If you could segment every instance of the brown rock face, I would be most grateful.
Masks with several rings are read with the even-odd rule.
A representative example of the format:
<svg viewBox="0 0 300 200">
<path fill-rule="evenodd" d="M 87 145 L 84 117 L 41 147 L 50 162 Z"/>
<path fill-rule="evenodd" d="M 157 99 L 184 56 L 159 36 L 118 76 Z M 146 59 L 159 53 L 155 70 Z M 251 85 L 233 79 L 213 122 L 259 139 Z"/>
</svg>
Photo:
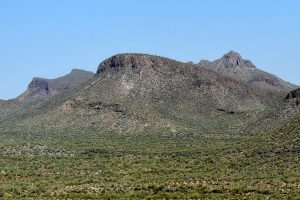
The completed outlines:
<svg viewBox="0 0 300 200">
<path fill-rule="evenodd" d="M 120 70 L 125 68 L 127 69 L 131 69 L 133 72 L 138 73 L 142 71 L 149 70 L 149 69 L 160 70 L 170 70 L 171 67 L 172 69 L 172 64 L 177 61 L 172 61 L 166 58 L 159 57 L 157 56 L 153 56 L 142 54 L 121 54 L 113 56 L 112 57 L 102 62 L 99 66 L 97 71 L 97 75 L 103 71 L 108 70 Z"/>
</svg>

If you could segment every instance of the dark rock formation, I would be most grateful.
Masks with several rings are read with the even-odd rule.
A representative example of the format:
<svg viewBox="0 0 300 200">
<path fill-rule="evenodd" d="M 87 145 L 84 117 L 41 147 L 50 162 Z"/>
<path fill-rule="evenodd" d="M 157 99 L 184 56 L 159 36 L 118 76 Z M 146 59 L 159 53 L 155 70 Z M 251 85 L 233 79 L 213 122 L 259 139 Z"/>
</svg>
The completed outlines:
<svg viewBox="0 0 300 200">
<path fill-rule="evenodd" d="M 297 89 L 292 91 L 286 96 L 286 99 L 291 99 L 300 98 L 300 88 Z"/>
</svg>

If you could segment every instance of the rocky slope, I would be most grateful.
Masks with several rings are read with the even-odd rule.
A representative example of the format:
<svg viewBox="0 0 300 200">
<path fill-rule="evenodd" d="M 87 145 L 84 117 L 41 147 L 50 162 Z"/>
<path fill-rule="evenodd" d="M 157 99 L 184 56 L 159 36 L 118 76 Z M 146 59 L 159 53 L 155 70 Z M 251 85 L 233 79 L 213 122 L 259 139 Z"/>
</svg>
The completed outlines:
<svg viewBox="0 0 300 200">
<path fill-rule="evenodd" d="M 34 78 L 28 86 L 28 89 L 22 94 L 16 98 L 19 101 L 30 101 L 34 100 L 43 99 L 59 94 L 68 90 L 73 89 L 77 87 L 91 78 L 94 74 L 94 73 L 82 70 L 76 69 L 74 69 L 68 74 L 62 77 L 57 78 L 53 79 L 38 78 Z"/>
<path fill-rule="evenodd" d="M 244 82 L 253 86 L 276 91 L 280 91 L 287 92 L 296 88 L 297 86 L 284 81 L 281 79 L 273 75 L 263 71 L 257 68 L 251 61 L 243 59 L 239 53 L 232 51 L 230 51 L 221 58 L 212 62 L 204 60 L 200 61 L 197 65 L 203 68 L 209 69 L 217 72 L 225 76 Z"/>
</svg>

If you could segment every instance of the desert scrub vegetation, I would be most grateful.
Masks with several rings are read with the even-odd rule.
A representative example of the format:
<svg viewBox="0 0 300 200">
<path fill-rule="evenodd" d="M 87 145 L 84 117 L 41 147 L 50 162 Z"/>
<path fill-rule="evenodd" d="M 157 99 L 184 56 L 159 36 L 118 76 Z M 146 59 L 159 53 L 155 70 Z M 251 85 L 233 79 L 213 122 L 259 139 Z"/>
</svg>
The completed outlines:
<svg viewBox="0 0 300 200">
<path fill-rule="evenodd" d="M 208 134 L 168 133 L 158 131 L 141 134 L 129 134 L 84 132 L 70 132 L 66 131 L 51 133 L 47 133 L 52 140 L 41 137 L 34 139 L 27 133 L 17 134 L 2 133 L 0 161 L 0 195 L 2 199 L 269 199 L 300 199 L 300 188 L 299 149 L 296 143 L 299 139 L 299 132 L 291 130 L 283 126 L 268 133 L 236 136 Z M 277 132 L 288 131 L 290 137 L 286 139 Z M 294 121 L 288 123 L 298 125 Z"/>
</svg>

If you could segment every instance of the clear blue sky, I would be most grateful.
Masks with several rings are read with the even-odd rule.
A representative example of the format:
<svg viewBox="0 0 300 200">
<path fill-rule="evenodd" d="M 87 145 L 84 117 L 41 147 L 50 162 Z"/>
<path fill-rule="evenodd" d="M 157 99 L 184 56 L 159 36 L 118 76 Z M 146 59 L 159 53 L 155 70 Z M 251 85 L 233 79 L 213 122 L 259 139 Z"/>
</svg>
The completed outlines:
<svg viewBox="0 0 300 200">
<path fill-rule="evenodd" d="M 66 74 L 73 68 L 80 68 L 95 72 L 99 63 L 104 59 L 116 53 L 131 52 L 137 52 L 153 54 L 169 57 L 181 61 L 192 61 L 197 62 L 203 58 L 211 60 L 218 58 L 228 51 L 233 50 L 240 52 L 244 57 L 252 60 L 259 68 L 275 74 L 286 80 L 300 85 L 300 1 L 295 0 L 176 0 L 19 0 L 0 0 L 0 98 L 5 99 L 15 97 L 23 91 L 34 76 L 53 78 Z"/>
</svg>

